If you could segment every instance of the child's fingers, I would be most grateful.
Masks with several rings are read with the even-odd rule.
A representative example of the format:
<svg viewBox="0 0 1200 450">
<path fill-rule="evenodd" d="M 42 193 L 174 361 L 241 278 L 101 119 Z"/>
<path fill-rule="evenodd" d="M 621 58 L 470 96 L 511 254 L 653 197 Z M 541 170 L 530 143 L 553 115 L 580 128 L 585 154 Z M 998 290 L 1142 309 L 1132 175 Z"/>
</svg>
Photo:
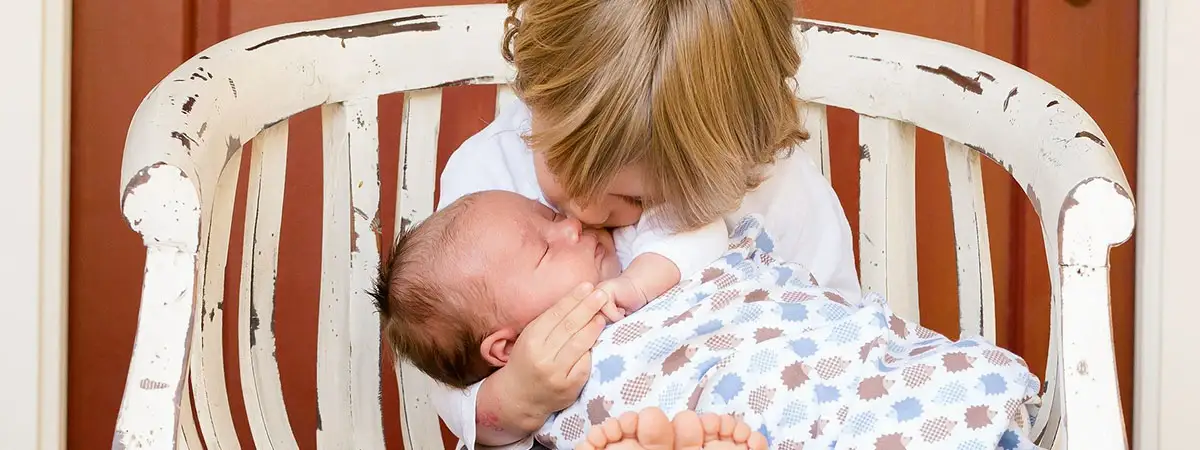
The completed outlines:
<svg viewBox="0 0 1200 450">
<path fill-rule="evenodd" d="M 581 284 L 528 324 L 523 333 L 528 335 L 532 339 L 544 338 L 555 327 L 582 301 L 594 290 L 593 284 L 585 282 Z"/>
<path fill-rule="evenodd" d="M 589 326 L 593 320 L 600 312 L 604 305 L 611 302 L 609 295 L 603 291 L 595 290 L 582 301 L 578 303 L 550 331 L 545 340 L 545 347 L 552 354 L 559 352 L 563 345 L 581 330 Z"/>
<path fill-rule="evenodd" d="M 570 370 L 567 374 L 566 379 L 571 385 L 582 388 L 590 376 L 590 372 L 592 367 L 591 360 L 591 353 L 589 348 L 570 368 Z"/>
<path fill-rule="evenodd" d="M 589 353 L 596 342 L 604 327 L 604 319 L 596 314 L 587 325 L 569 337 L 555 355 L 555 365 L 565 369 L 574 365 L 579 360 Z"/>
</svg>

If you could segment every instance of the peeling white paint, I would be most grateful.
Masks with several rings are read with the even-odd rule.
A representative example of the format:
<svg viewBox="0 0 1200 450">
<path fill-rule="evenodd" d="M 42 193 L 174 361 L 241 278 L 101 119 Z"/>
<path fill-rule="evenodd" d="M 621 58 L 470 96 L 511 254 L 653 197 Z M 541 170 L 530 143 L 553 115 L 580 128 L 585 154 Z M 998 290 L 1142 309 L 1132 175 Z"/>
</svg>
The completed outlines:
<svg viewBox="0 0 1200 450">
<path fill-rule="evenodd" d="M 113 444 L 133 448 L 199 448 L 200 431 L 208 448 L 237 448 L 223 379 L 221 324 L 223 278 L 240 144 L 255 139 L 245 239 L 238 347 L 247 408 L 257 448 L 296 448 L 283 405 L 271 326 L 289 116 L 313 107 L 323 107 L 325 145 L 321 304 L 318 337 L 318 440 L 321 448 L 382 448 L 378 319 L 363 296 L 379 260 L 377 95 L 406 91 L 396 224 L 413 224 L 432 214 L 441 86 L 502 83 L 513 75 L 498 53 L 504 4 L 401 10 L 264 28 L 231 38 L 197 55 L 165 78 L 143 101 L 130 128 L 122 170 L 122 209 L 132 228 L 144 238 L 148 256 L 136 345 Z M 824 104 L 860 113 L 863 162 L 861 257 L 864 287 L 886 293 L 902 316 L 918 318 L 914 207 L 914 127 L 925 128 L 946 137 L 958 251 L 963 333 L 995 337 L 994 298 L 978 154 L 997 161 L 1025 188 L 1040 215 L 1052 280 L 1051 341 L 1048 388 L 1033 433 L 1046 448 L 1125 449 L 1111 333 L 1108 299 L 1107 250 L 1128 238 L 1133 228 L 1133 206 L 1122 170 L 1095 122 L 1062 92 L 1014 66 L 958 46 L 902 34 L 820 22 L 797 21 L 797 38 L 804 50 L 804 64 L 795 79 L 812 140 L 802 148 L 828 174 L 828 135 Z M 405 446 L 410 449 L 442 448 L 438 419 L 427 399 L 431 380 L 409 365 L 398 367 Z M 188 350 L 199 426 L 175 413 L 190 410 L 185 381 Z M 500 88 L 497 103 L 514 97 L 510 89 Z"/>
</svg>

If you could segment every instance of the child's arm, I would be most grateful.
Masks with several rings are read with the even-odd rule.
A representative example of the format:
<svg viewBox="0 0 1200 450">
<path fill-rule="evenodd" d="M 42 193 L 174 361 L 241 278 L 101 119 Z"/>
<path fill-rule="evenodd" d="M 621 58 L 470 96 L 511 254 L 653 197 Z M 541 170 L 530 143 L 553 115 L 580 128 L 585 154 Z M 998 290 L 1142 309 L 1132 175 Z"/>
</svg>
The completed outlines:
<svg viewBox="0 0 1200 450">
<path fill-rule="evenodd" d="M 608 291 L 615 301 L 626 313 L 635 311 L 718 258 L 728 248 L 728 231 L 723 218 L 698 229 L 679 233 L 660 227 L 651 219 L 653 212 L 648 212 L 637 225 L 616 230 L 614 234 L 619 256 L 626 267 L 621 276 L 600 284 L 600 289 Z"/>
<path fill-rule="evenodd" d="M 482 382 L 462 393 L 460 397 L 436 406 L 442 416 L 452 415 L 462 430 L 452 429 L 469 448 L 477 446 L 505 446 L 509 448 L 528 448 L 528 438 L 542 426 L 551 414 L 563 410 L 577 400 L 591 370 L 590 351 L 603 329 L 605 322 L 599 311 L 612 301 L 605 292 L 593 289 L 590 284 L 584 283 L 529 324 L 516 339 L 507 364 Z"/>
</svg>

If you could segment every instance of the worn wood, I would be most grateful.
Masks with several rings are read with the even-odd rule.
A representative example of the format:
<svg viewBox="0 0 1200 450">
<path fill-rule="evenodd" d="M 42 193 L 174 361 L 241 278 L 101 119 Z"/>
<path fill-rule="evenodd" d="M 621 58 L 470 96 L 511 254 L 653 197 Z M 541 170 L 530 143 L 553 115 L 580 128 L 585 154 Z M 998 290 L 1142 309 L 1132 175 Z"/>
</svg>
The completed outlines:
<svg viewBox="0 0 1200 450">
<path fill-rule="evenodd" d="M 192 399 L 192 393 L 190 385 L 186 381 L 180 401 L 179 412 L 179 424 L 176 439 L 177 448 L 183 450 L 203 450 L 199 433 L 193 413 Z"/>
<path fill-rule="evenodd" d="M 179 68 L 146 97 L 131 126 L 122 174 L 123 210 L 132 228 L 143 236 L 149 255 L 166 247 L 187 258 L 197 255 L 195 237 L 202 236 L 198 273 L 157 256 L 147 261 L 146 286 L 168 280 L 201 288 L 196 308 L 155 309 L 167 290 L 146 288 L 137 343 L 155 342 L 171 334 L 157 327 L 160 313 L 178 328 L 180 310 L 197 313 L 193 376 L 208 448 L 231 448 L 221 365 L 208 363 L 221 341 L 209 335 L 209 323 L 219 323 L 219 296 L 210 293 L 224 267 L 222 239 L 227 242 L 232 188 L 241 143 L 302 110 L 321 105 L 325 125 L 321 293 L 317 360 L 318 444 L 320 448 L 373 448 L 381 445 L 378 409 L 378 325 L 357 305 L 368 268 L 378 261 L 378 241 L 372 243 L 378 206 L 375 95 L 408 90 L 402 127 L 397 222 L 406 228 L 432 214 L 441 86 L 499 83 L 512 75 L 494 47 L 505 12 L 503 5 L 395 11 L 274 27 L 240 35 L 216 45 Z M 942 42 L 878 30 L 799 20 L 807 58 L 797 77 L 801 99 L 861 113 L 861 252 L 864 288 L 885 293 L 900 315 L 917 320 L 913 127 L 923 127 L 995 160 L 1025 189 L 1040 216 L 1051 270 L 1051 335 L 1059 335 L 1048 363 L 1060 376 L 1039 419 L 1054 426 L 1069 417 L 1073 430 L 1118 429 L 1120 415 L 1109 334 L 1082 326 L 1111 320 L 1099 281 L 1109 247 L 1125 240 L 1132 228 L 1132 205 L 1126 180 L 1101 131 L 1085 112 L 1056 88 L 1012 66 Z M 132 443 L 161 428 L 146 447 L 170 448 L 177 425 L 170 411 L 180 400 L 144 397 L 129 382 L 117 434 Z M 403 400 L 402 423 L 409 448 L 440 448 L 436 418 L 428 403 L 429 379 L 411 367 L 401 365 L 397 376 Z M 1071 448 L 1119 448 L 1123 433 L 1067 440 L 1065 427 L 1046 426 L 1040 436 L 1044 445 Z M 957 204 L 980 200 L 971 178 L 978 175 L 978 161 L 947 153 L 952 184 L 966 177 L 968 188 L 953 194 Z M 129 381 L 150 373 L 157 355 L 136 348 Z M 183 330 L 180 344 L 162 348 L 181 365 L 162 374 L 182 378 L 187 334 Z M 328 30 L 362 30 L 366 23 L 398 28 L 367 37 L 343 38 Z M 174 169 L 160 181 L 143 173 L 153 167 Z M 403 62 L 437 56 L 440 64 L 415 66 Z M 179 220 L 202 205 L 206 220 Z M 160 206 L 176 202 L 186 208 L 138 208 L 144 200 Z M 979 269 L 963 279 L 978 278 L 981 290 L 986 275 Z M 374 67 L 364 71 L 345 71 L 346 66 Z M 984 235 L 976 222 L 976 242 Z M 980 314 L 986 295 L 979 293 Z"/>
<path fill-rule="evenodd" d="M 980 154 L 957 142 L 946 139 L 945 152 L 949 178 L 957 258 L 960 339 L 975 336 L 982 336 L 990 342 L 996 342 L 996 307 L 992 265 Z"/>
<path fill-rule="evenodd" d="M 289 125 L 286 120 L 266 130 L 252 141 L 246 208 L 238 319 L 239 325 L 238 345 L 240 364 L 241 383 L 247 416 L 256 447 L 265 448 L 293 449 L 297 447 L 285 406 L 276 355 L 276 340 L 274 331 L 275 293 L 287 154 Z"/>
<path fill-rule="evenodd" d="M 915 128 L 910 124 L 888 119 L 862 116 L 859 122 L 860 168 L 860 230 L 859 237 L 862 290 L 883 293 L 894 311 L 905 319 L 919 321 L 919 309 L 916 271 L 917 265 L 915 211 Z"/>
<path fill-rule="evenodd" d="M 130 227 L 141 235 L 147 250 L 140 309 L 143 318 L 139 322 L 123 396 L 112 441 L 116 447 L 172 449 L 175 443 L 179 397 L 186 383 L 188 347 L 195 321 L 193 304 L 199 232 L 201 221 L 201 202 L 192 184 L 179 168 L 157 163 L 140 170 L 122 192 L 121 207 Z"/>
<path fill-rule="evenodd" d="M 497 91 L 496 114 L 498 115 L 504 106 L 518 99 L 512 87 L 507 84 L 501 84 L 497 86 Z"/>
<path fill-rule="evenodd" d="M 381 355 L 380 317 L 369 295 L 378 274 L 380 259 L 381 219 L 379 215 L 380 188 L 379 163 L 378 99 L 374 97 L 345 102 L 345 144 L 349 155 L 350 231 L 349 279 L 350 283 L 348 310 L 349 328 L 342 330 L 350 335 L 350 347 L 344 350 L 350 353 L 350 384 L 352 424 L 354 432 L 354 446 L 358 449 L 384 449 L 384 440 L 382 424 L 380 359 Z"/>
<path fill-rule="evenodd" d="M 397 184 L 395 234 L 425 219 L 433 213 L 437 149 L 442 100 L 442 93 L 440 88 L 406 93 L 402 120 L 399 156 L 400 178 Z M 401 361 L 396 369 L 396 374 L 401 402 L 401 431 L 406 449 L 443 449 L 439 419 L 430 401 L 430 396 L 433 380 L 406 361 Z"/>
<path fill-rule="evenodd" d="M 825 105 L 814 102 L 800 102 L 798 107 L 803 126 L 810 135 L 809 139 L 799 145 L 799 150 L 814 161 L 815 166 L 819 168 L 826 178 L 831 178 L 829 148 L 830 150 L 828 119 Z"/>
<path fill-rule="evenodd" d="M 223 168 L 211 205 L 204 210 L 206 214 L 201 225 L 201 245 L 198 263 L 203 269 L 197 274 L 199 291 L 196 307 L 196 325 L 198 330 L 191 357 L 190 372 L 198 423 L 208 449 L 239 449 L 240 445 L 233 425 L 225 379 L 223 354 L 224 294 L 224 277 L 227 261 L 234 202 L 240 165 L 240 145 L 233 152 L 232 162 Z"/>
<path fill-rule="evenodd" d="M 323 143 L 323 203 L 320 306 L 318 328 L 317 369 L 318 447 L 322 449 L 348 449 L 353 447 L 351 380 L 352 375 L 350 355 L 347 351 L 351 344 L 349 313 L 347 304 L 350 300 L 349 262 L 351 247 L 350 235 L 351 203 L 348 186 L 350 174 L 347 132 L 352 125 L 345 104 L 335 103 L 322 106 Z"/>
</svg>

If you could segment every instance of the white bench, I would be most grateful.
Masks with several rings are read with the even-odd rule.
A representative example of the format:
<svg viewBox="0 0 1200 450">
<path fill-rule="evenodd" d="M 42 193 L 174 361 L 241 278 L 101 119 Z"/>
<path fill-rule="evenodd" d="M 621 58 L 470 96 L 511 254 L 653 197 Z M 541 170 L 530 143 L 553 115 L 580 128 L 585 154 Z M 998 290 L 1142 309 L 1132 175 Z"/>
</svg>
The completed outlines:
<svg viewBox="0 0 1200 450">
<path fill-rule="evenodd" d="M 129 130 L 122 169 L 121 207 L 129 225 L 145 239 L 147 258 L 136 340 L 113 447 L 170 449 L 176 447 L 238 449 L 224 381 L 222 323 L 223 282 L 242 144 L 253 140 L 242 267 L 238 343 L 244 399 L 254 440 L 258 448 L 297 448 L 282 399 L 272 328 L 257 324 L 272 317 L 290 115 L 321 105 L 324 124 L 324 210 L 317 371 L 319 448 L 382 448 L 378 318 L 365 296 L 379 260 L 378 95 L 406 92 L 400 152 L 402 158 L 396 222 L 418 221 L 433 212 L 436 149 L 442 87 L 465 84 L 502 84 L 514 74 L 498 52 L 506 8 L 504 4 L 400 10 L 264 28 L 233 37 L 202 52 L 168 75 L 143 101 Z M 1044 403 L 1032 432 L 1045 448 L 1125 449 L 1126 436 L 1118 394 L 1109 306 L 1108 250 L 1131 236 L 1135 209 L 1121 166 L 1096 123 L 1061 91 L 1017 67 L 956 45 L 893 32 L 799 20 L 804 62 L 797 76 L 811 138 L 803 149 L 829 173 L 825 105 L 850 109 L 860 114 L 861 171 L 860 264 L 864 289 L 885 293 L 902 316 L 917 319 L 914 182 L 914 131 L 917 126 L 944 136 L 956 240 L 962 334 L 995 338 L 994 296 L 980 165 L 981 154 L 1000 164 L 1024 187 L 1041 219 L 1052 288 L 1051 338 Z M 429 379 L 410 366 L 398 368 L 405 449 L 442 449 L 437 417 L 428 401 Z M 501 86 L 498 101 L 513 94 Z M 199 421 L 188 414 L 194 401 Z"/>
</svg>

